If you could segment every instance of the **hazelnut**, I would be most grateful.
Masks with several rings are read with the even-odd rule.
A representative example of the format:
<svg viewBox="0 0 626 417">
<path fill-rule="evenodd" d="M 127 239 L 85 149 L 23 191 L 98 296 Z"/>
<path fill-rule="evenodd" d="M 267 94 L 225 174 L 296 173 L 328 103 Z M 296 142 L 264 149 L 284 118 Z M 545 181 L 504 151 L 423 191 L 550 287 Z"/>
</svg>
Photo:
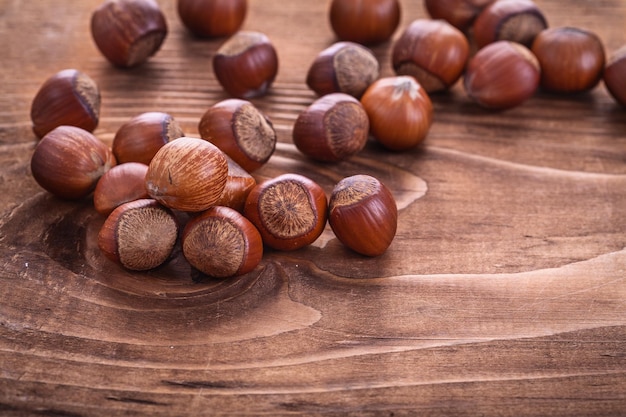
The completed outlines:
<svg viewBox="0 0 626 417">
<path fill-rule="evenodd" d="M 112 143 L 112 150 L 116 157 L 118 163 L 134 162 L 138 162 L 148 165 L 151 160 L 159 149 L 165 144 L 185 135 L 180 125 L 170 114 L 161 112 L 146 112 L 135 116 L 125 123 L 117 130 Z"/>
<path fill-rule="evenodd" d="M 265 95 L 276 77 L 278 70 L 278 55 L 269 38 L 264 33 L 249 31 L 240 31 L 228 39 L 218 50 L 213 58 L 213 67 L 216 78 L 225 91 L 234 97 L 247 99 Z"/>
<path fill-rule="evenodd" d="M 101 176 L 116 164 L 113 154 L 105 144 L 88 131 L 74 126 L 59 126 L 48 133 L 38 142 L 31 159 L 31 171 L 34 178 L 39 185 L 49 192 L 59 197 L 69 199 L 78 199 L 88 196 L 94 189 Z"/>
<path fill-rule="evenodd" d="M 360 102 L 352 96 L 342 93 L 333 93 L 321 97 L 299 114 L 293 128 L 293 142 L 299 151 L 313 159 L 325 162 L 337 162 L 346 159 L 362 150 L 367 142 L 369 131 L 369 123 L 368 116 Z"/>
<path fill-rule="evenodd" d="M 333 189 L 329 204 L 329 223 L 334 233 L 342 243 L 356 252 L 368 256 L 377 256 L 383 254 L 391 244 L 395 236 L 397 227 L 398 211 L 394 197 L 386 186 L 377 179 L 368 175 L 355 175 L 342 179 Z"/>
<path fill-rule="evenodd" d="M 260 263 L 263 253 L 263 241 L 256 227 L 240 213 L 228 207 L 215 206 L 190 220 L 185 227 L 181 238 L 183 254 L 189 263 L 196 269 L 209 276 L 219 278 L 226 278 L 245 274 L 251 271 Z"/>
<path fill-rule="evenodd" d="M 360 98 L 365 90 L 379 76 L 380 64 L 370 49 L 353 42 L 337 42 L 319 53 L 309 68 L 306 79 L 307 86 L 320 96 L 332 93 L 339 92 Z"/>
<path fill-rule="evenodd" d="M 468 31 L 479 13 L 494 0 L 425 0 L 424 3 L 427 11 L 431 18 L 436 19 L 443 19 L 455 27 L 463 32 Z"/>
<path fill-rule="evenodd" d="M 199 138 L 183 137 L 166 144 L 157 152 L 149 165 L 146 177 L 146 186 L 149 196 L 169 208 L 183 211 L 194 212 L 203 211 L 214 205 L 220 197 L 223 191 L 227 180 L 228 166 L 225 156 L 218 148 L 209 142 Z"/>
<path fill-rule="evenodd" d="M 322 188 L 312 180 L 299 174 L 282 174 L 277 177 L 264 181 L 255 186 L 248 196 L 243 213 L 258 229 L 265 245 L 277 250 L 289 251 L 299 249 L 313 243 L 322 233 L 326 225 L 328 208 L 325 194 Z"/>
<path fill-rule="evenodd" d="M 251 172 L 259 168 L 268 161 L 275 149 L 277 139 L 275 131 L 269 118 L 250 102 L 242 99 L 227 99 L 215 104 L 206 111 L 201 118 L 198 127 L 199 133 L 202 138 L 214 144 L 230 157 L 246 171 Z"/>
<path fill-rule="evenodd" d="M 509 41 L 497 41 L 481 49 L 469 62 L 465 73 L 464 86 L 469 97 L 481 106 L 492 109 L 505 110 L 521 104 L 534 95 L 539 85 L 540 69 L 536 58 L 528 49 L 521 44 Z"/>
<path fill-rule="evenodd" d="M 153 0 L 105 0 L 99 7 L 94 10 L 91 20 L 91 34 L 96 45 L 102 54 L 114 65 L 120 67 L 133 67 L 145 62 L 159 50 L 168 32 L 166 20 L 157 2 Z"/>
<path fill-rule="evenodd" d="M 459 80 L 464 70 L 469 56 L 469 43 L 465 35 L 459 30 L 444 20 L 419 19 L 412 22 L 395 42 L 392 53 L 392 64 L 397 75 L 409 75 L 415 77 L 420 84 L 428 93 L 446 90 Z"/>
<path fill-rule="evenodd" d="M 186 28 L 197 37 L 219 37 L 232 35 L 243 25 L 247 11 L 247 0 L 177 0 L 177 9 L 179 17 Z"/>
<path fill-rule="evenodd" d="M 366 91 L 360 100 L 369 118 L 370 124 L 370 132 L 377 141 L 388 149 L 396 151 L 407 150 L 415 147 L 425 139 L 432 125 L 433 113 L 432 103 L 427 93 L 412 76 L 396 76 L 382 78 L 373 83 Z"/>
<path fill-rule="evenodd" d="M 141 163 L 129 162 L 116 165 L 102 175 L 97 184 L 94 191 L 93 201 L 95 210 L 102 215 L 107 216 L 117 207 L 122 204 L 135 200 L 144 199 L 149 197 L 145 186 L 145 176 L 147 172 L 148 166 Z"/>
<path fill-rule="evenodd" d="M 98 234 L 98 247 L 107 258 L 129 270 L 142 271 L 153 269 L 163 264 L 170 257 L 178 237 L 178 223 L 172 211 L 150 199 L 140 199 L 120 205 L 108 216 Z"/>
<path fill-rule="evenodd" d="M 603 44 L 597 35 L 591 32 L 581 29 L 569 27 L 560 27 L 545 30 L 538 35 L 532 46 L 532 50 L 539 62 L 541 69 L 541 87 L 546 91 L 558 93 L 576 93 L 590 90 L 597 86 L 602 77 L 605 64 L 605 56 Z"/>
<path fill-rule="evenodd" d="M 32 102 L 30 115 L 32 120 L 34 133 L 40 138 L 56 127 L 63 125 L 75 126 L 91 132 L 97 127 L 99 120 L 101 97 L 98 86 L 94 80 L 83 72 L 73 69 L 67 69 L 58 72 L 46 80 L 39 89 Z"/>
<path fill-rule="evenodd" d="M 215 205 L 229 207 L 243 213 L 244 206 L 247 196 L 257 183 L 255 178 L 242 168 L 235 162 L 231 158 L 226 155 L 226 157 L 228 164 L 228 175 L 224 190 Z"/>
<path fill-rule="evenodd" d="M 398 0 L 332 0 L 330 5 L 329 18 L 332 29 L 339 40 L 354 42 L 366 45 L 380 43 L 389 40 L 399 25 L 401 16 L 401 7 Z"/>
<path fill-rule="evenodd" d="M 618 49 L 610 58 L 606 65 L 604 73 L 604 82 L 606 87 L 609 92 L 621 105 L 626 106 L 626 44 L 624 46 Z"/>
<path fill-rule="evenodd" d="M 542 31 L 548 27 L 547 20 L 536 4 L 531 0 L 497 0 L 485 8 L 478 16 L 474 22 L 473 26 L 473 30 L 475 41 L 479 49 L 491 43 L 501 40 L 506 40 L 520 43 L 526 47 L 530 48 L 536 36 Z"/>
</svg>

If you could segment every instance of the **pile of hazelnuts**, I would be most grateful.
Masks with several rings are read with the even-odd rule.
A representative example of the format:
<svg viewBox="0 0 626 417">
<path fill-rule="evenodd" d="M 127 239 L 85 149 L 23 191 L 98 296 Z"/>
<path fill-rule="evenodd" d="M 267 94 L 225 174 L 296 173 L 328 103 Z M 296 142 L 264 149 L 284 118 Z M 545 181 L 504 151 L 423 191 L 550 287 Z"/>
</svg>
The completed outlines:
<svg viewBox="0 0 626 417">
<path fill-rule="evenodd" d="M 40 140 L 30 160 L 33 177 L 46 190 L 65 199 L 82 199 L 92 195 L 96 211 L 106 217 L 97 240 L 104 255 L 130 270 L 150 270 L 169 260 L 176 243 L 180 241 L 184 257 L 193 267 L 211 277 L 229 277 L 251 272 L 261 261 L 264 247 L 289 251 L 314 243 L 328 223 L 341 243 L 366 257 L 384 254 L 396 235 L 398 211 L 390 190 L 375 177 L 364 174 L 344 178 L 333 189 L 329 200 L 317 182 L 293 172 L 257 183 L 252 173 L 268 162 L 276 147 L 276 134 L 270 119 L 248 100 L 267 94 L 278 72 L 278 53 L 264 33 L 239 30 L 247 13 L 247 0 L 177 0 L 178 14 L 185 27 L 197 37 L 226 37 L 211 61 L 217 81 L 231 97 L 215 104 L 206 111 L 197 125 L 200 138 L 186 137 L 178 122 L 168 113 L 148 112 L 135 116 L 118 129 L 110 148 L 92 134 L 99 120 L 100 94 L 96 82 L 84 73 L 70 68 L 53 75 L 42 85 L 32 104 L 33 130 Z M 532 0 L 424 0 L 431 18 L 414 20 L 392 45 L 393 76 L 380 78 L 380 64 L 368 46 L 389 40 L 399 25 L 401 13 L 399 0 L 331 0 L 328 19 L 339 41 L 319 53 L 309 67 L 305 83 L 319 97 L 297 117 L 291 133 L 295 147 L 310 159 L 326 163 L 340 162 L 362 151 L 371 136 L 391 152 L 413 149 L 426 138 L 434 115 L 429 94 L 447 90 L 463 77 L 466 94 L 483 107 L 502 110 L 522 104 L 540 88 L 555 92 L 571 93 L 592 90 L 602 79 L 615 99 L 626 106 L 626 46 L 606 64 L 603 45 L 595 34 L 574 27 L 549 29 L 545 17 Z M 106 0 L 92 13 L 91 34 L 98 49 L 115 67 L 126 68 L 140 65 L 158 52 L 167 34 L 166 19 L 155 0 Z M 471 41 L 478 51 L 471 55 Z"/>
</svg>

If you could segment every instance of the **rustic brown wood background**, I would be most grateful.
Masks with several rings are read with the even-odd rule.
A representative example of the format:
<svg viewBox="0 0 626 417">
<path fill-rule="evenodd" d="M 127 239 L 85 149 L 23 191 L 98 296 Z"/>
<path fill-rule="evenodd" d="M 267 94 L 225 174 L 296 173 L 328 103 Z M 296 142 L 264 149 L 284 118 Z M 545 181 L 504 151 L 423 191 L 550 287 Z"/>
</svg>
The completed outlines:
<svg viewBox="0 0 626 417">
<path fill-rule="evenodd" d="M 208 106 L 226 97 L 212 74 L 211 57 L 223 40 L 201 41 L 188 35 L 177 18 L 174 0 L 160 0 L 171 30 L 161 51 L 148 64 L 130 71 L 111 67 L 95 48 L 89 33 L 89 16 L 100 0 L 0 1 L 0 414 L 8 416 L 216 415 L 221 414 L 274 415 L 470 415 L 475 416 L 626 415 L 626 109 L 618 106 L 601 85 L 589 94 L 571 97 L 538 95 L 519 108 L 500 113 L 487 112 L 470 103 L 459 84 L 448 94 L 434 96 L 435 122 L 424 146 L 410 152 L 390 153 L 371 143 L 359 156 L 338 165 L 315 164 L 300 156 L 291 143 L 291 128 L 296 116 L 316 98 L 303 82 L 313 56 L 335 40 L 327 20 L 328 1 L 251 1 L 245 28 L 265 32 L 275 43 L 282 64 L 271 94 L 254 102 L 272 118 L 279 134 L 280 146 L 258 178 L 294 171 L 312 177 L 328 191 L 341 177 L 359 172 L 377 176 L 392 188 L 400 208 L 398 235 L 388 252 L 380 258 L 363 258 L 343 249 L 328 229 L 314 246 L 291 253 L 268 252 L 257 270 L 241 278 L 218 281 L 197 278 L 179 255 L 169 265 L 149 273 L 127 273 L 104 259 L 94 241 L 102 221 L 88 202 L 68 203 L 42 192 L 29 173 L 29 160 L 36 142 L 29 120 L 30 103 L 43 80 L 64 67 L 82 69 L 99 83 L 103 95 L 102 116 L 96 135 L 109 143 L 118 127 L 136 113 L 155 110 L 169 112 L 182 123 L 188 135 L 197 135 L 197 122 Z M 609 53 L 626 43 L 626 4 L 623 0 L 577 1 L 537 0 L 552 26 L 578 26 L 597 32 Z M 421 0 L 403 0 L 403 26 L 426 15 Z M 392 75 L 389 63 L 390 43 L 374 47 L 385 75 Z"/>
</svg>

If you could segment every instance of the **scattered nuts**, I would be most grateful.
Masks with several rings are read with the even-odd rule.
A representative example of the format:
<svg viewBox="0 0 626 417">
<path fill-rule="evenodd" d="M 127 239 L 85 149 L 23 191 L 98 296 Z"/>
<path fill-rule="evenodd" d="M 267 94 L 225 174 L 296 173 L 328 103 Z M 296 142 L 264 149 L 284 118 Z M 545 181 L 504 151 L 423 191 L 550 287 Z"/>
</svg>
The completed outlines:
<svg viewBox="0 0 626 417">
<path fill-rule="evenodd" d="M 209 276 L 219 278 L 226 278 L 240 275 L 250 272 L 260 263 L 263 253 L 263 242 L 259 233 L 253 224 L 237 211 L 227 207 L 215 206 L 190 220 L 184 229 L 181 240 L 183 253 L 188 262 L 195 268 Z"/>
<path fill-rule="evenodd" d="M 539 62 L 541 69 L 541 87 L 547 91 L 559 93 L 576 93 L 591 90 L 601 81 L 605 63 L 605 56 L 603 44 L 595 34 L 585 30 L 571 27 L 559 27 L 545 30 L 538 35 L 531 47 Z"/>
<path fill-rule="evenodd" d="M 106 219 L 98 235 L 98 247 L 107 258 L 129 270 L 140 271 L 149 270 L 160 266 L 170 257 L 178 236 L 178 224 L 174 215 L 170 210 L 151 199 L 142 199 L 123 204 L 116 208 Z"/>
<path fill-rule="evenodd" d="M 218 50 L 213 58 L 213 66 L 215 75 L 218 81 L 227 93 L 234 97 L 248 99 L 265 95 L 276 77 L 278 70 L 278 56 L 274 47 L 268 37 L 263 33 L 248 31 L 240 31 L 227 40 Z"/>
<path fill-rule="evenodd" d="M 199 138 L 183 137 L 166 144 L 157 152 L 149 165 L 146 177 L 146 186 L 149 196 L 167 207 L 178 210 L 192 212 L 204 211 L 216 203 L 224 190 L 227 179 L 228 165 L 224 154 L 215 146 L 209 142 Z"/>
<path fill-rule="evenodd" d="M 32 120 L 34 133 L 40 138 L 56 127 L 63 125 L 75 126 L 91 132 L 98 126 L 101 101 L 99 89 L 95 81 L 86 74 L 75 69 L 66 69 L 55 74 L 45 81 L 35 96 L 32 102 L 30 115 Z"/>
<path fill-rule="evenodd" d="M 433 111 L 432 103 L 427 93 L 412 76 L 396 76 L 382 78 L 373 83 L 366 91 L 360 100 L 369 118 L 371 133 L 378 142 L 390 150 L 398 151 L 412 149 L 425 139 L 432 125 Z"/>
<path fill-rule="evenodd" d="M 131 162 L 119 164 L 113 167 L 101 176 L 95 188 L 93 197 L 94 207 L 96 211 L 102 215 L 107 216 L 117 207 L 122 204 L 132 201 L 141 199 L 145 199 L 149 197 L 145 186 L 145 176 L 147 172 L 148 166 L 142 163 Z"/>
<path fill-rule="evenodd" d="M 392 65 L 397 75 L 409 75 L 415 77 L 421 86 L 429 93 L 446 90 L 459 80 L 464 70 L 469 56 L 469 43 L 465 35 L 445 20 L 437 20 L 419 19 L 412 22 L 395 42 L 392 53 Z"/>
<path fill-rule="evenodd" d="M 326 224 L 328 207 L 326 195 L 321 187 L 309 178 L 296 174 L 284 174 L 260 183 L 252 189 L 246 201 L 244 214 L 257 228 L 265 245 L 277 250 L 289 251 L 298 249 L 313 243 L 322 233 Z"/>
<path fill-rule="evenodd" d="M 112 145 L 112 150 L 117 159 L 118 163 L 138 162 L 148 165 L 151 160 L 159 149 L 165 144 L 185 135 L 179 123 L 170 115 L 162 112 L 147 112 L 138 115 L 132 118 L 121 126 L 115 134 Z"/>
<path fill-rule="evenodd" d="M 294 125 L 292 135 L 295 146 L 304 154 L 316 160 L 326 162 L 336 162 L 346 159 L 362 150 L 367 142 L 369 131 L 369 123 L 368 116 L 360 102 L 352 96 L 342 93 L 332 93 L 319 98 L 299 115 Z"/>
<path fill-rule="evenodd" d="M 251 172 L 259 168 L 269 160 L 275 149 L 277 138 L 271 122 L 268 117 L 261 112 L 249 101 L 238 99 L 228 99 L 217 103 L 208 109 L 201 118 L 198 127 L 199 133 L 202 138 L 214 144 L 230 157 L 246 171 Z"/>
<path fill-rule="evenodd" d="M 536 36 L 548 27 L 547 20 L 536 4 L 531 0 L 496 0 L 484 9 L 478 16 L 473 25 L 473 29 L 475 41 L 479 49 L 491 43 L 501 40 L 506 40 L 520 43 L 526 47 L 530 48 Z"/>
<path fill-rule="evenodd" d="M 615 99 L 618 102 L 624 106 L 626 106 L 626 44 L 624 46 L 618 49 L 610 58 L 605 68 L 604 75 L 604 82 L 606 87 L 609 92 Z"/>
<path fill-rule="evenodd" d="M 247 0 L 177 0 L 177 8 L 178 14 L 182 22 L 187 29 L 196 36 L 201 37 L 219 37 L 232 35 L 241 27 L 245 19 L 247 11 Z"/>
<path fill-rule="evenodd" d="M 85 197 L 92 192 L 101 176 L 116 164 L 113 154 L 105 144 L 88 131 L 74 126 L 59 126 L 48 133 L 39 141 L 31 158 L 31 171 L 34 178 L 40 186 L 49 192 L 59 197 L 69 199 L 79 199 Z"/>
<path fill-rule="evenodd" d="M 399 25 L 401 14 L 401 8 L 398 0 L 332 0 L 329 13 L 329 18 L 331 26 L 339 40 L 355 42 L 366 45 L 380 43 L 389 40 Z"/>
<path fill-rule="evenodd" d="M 329 204 L 329 223 L 334 233 L 341 242 L 356 252 L 368 256 L 377 256 L 383 254 L 391 244 L 396 234 L 398 214 L 396 202 L 388 188 L 377 179 L 368 175 L 355 175 L 343 179 L 333 189 Z"/>
<path fill-rule="evenodd" d="M 359 99 L 365 90 L 379 76 L 380 64 L 370 49 L 353 42 L 337 42 L 319 53 L 309 68 L 306 79 L 306 85 L 320 96 L 337 92 L 346 93 Z"/>
<path fill-rule="evenodd" d="M 168 32 L 166 20 L 157 2 L 153 0 L 106 0 L 92 13 L 91 24 L 91 31 L 94 42 L 102 54 L 114 65 L 120 67 L 133 67 L 145 62 L 159 50 Z"/>
<path fill-rule="evenodd" d="M 470 60 L 465 73 L 464 86 L 469 97 L 478 104 L 487 108 L 503 110 L 511 108 L 521 104 L 534 95 L 539 85 L 540 73 L 539 63 L 533 54 L 521 44 L 509 41 L 497 41 L 483 48 Z"/>
</svg>

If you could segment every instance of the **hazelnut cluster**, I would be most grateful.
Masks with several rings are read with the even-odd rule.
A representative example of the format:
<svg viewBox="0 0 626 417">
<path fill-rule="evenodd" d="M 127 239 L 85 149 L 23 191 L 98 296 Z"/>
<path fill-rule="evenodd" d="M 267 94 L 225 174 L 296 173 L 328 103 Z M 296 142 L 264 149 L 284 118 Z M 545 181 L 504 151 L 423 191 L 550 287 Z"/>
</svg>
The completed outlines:
<svg viewBox="0 0 626 417">
<path fill-rule="evenodd" d="M 378 256 L 386 251 L 395 237 L 398 218 L 397 204 L 387 186 L 366 174 L 347 177 L 334 186 L 329 200 L 321 187 L 311 179 L 292 172 L 258 183 L 252 173 L 270 160 L 278 140 L 270 119 L 247 99 L 266 95 L 278 71 L 278 54 L 264 33 L 240 30 L 248 8 L 245 0 L 178 0 L 178 16 L 191 33 L 200 37 L 228 37 L 212 58 L 216 79 L 231 97 L 215 104 L 204 113 L 198 123 L 199 138 L 186 136 L 177 121 L 168 113 L 148 112 L 134 116 L 117 130 L 110 149 L 94 135 L 100 111 L 100 94 L 96 82 L 76 69 L 60 71 L 45 82 L 33 100 L 31 111 L 34 132 L 40 140 L 31 158 L 32 175 L 42 188 L 62 198 L 77 199 L 92 196 L 96 211 L 106 217 L 97 241 L 103 255 L 131 270 L 149 270 L 167 262 L 177 241 L 191 266 L 212 277 L 236 276 L 253 270 L 261 261 L 264 247 L 280 250 L 296 250 L 314 242 L 328 224 L 340 242 L 361 255 Z M 626 50 L 622 49 L 605 65 L 603 46 L 595 34 L 579 29 L 565 28 L 548 29 L 545 17 L 531 0 L 425 0 L 425 6 L 433 18 L 412 21 L 392 45 L 393 76 L 380 78 L 380 64 L 367 45 L 388 41 L 399 26 L 401 10 L 399 0 L 332 0 L 328 16 L 338 41 L 318 54 L 309 67 L 305 83 L 319 97 L 296 118 L 291 136 L 297 149 L 312 160 L 329 163 L 345 160 L 361 151 L 371 136 L 389 151 L 408 151 L 425 140 L 434 119 L 430 94 L 449 89 L 463 77 L 468 96 L 482 106 L 501 110 L 517 106 L 532 96 L 539 87 L 558 92 L 588 91 L 603 79 L 612 95 L 623 104 L 626 94 Z M 118 67 L 139 66 L 158 51 L 168 33 L 163 14 L 154 0 L 106 0 L 92 14 L 91 28 L 93 39 L 105 58 Z M 480 48 L 471 56 L 472 41 Z"/>
</svg>

